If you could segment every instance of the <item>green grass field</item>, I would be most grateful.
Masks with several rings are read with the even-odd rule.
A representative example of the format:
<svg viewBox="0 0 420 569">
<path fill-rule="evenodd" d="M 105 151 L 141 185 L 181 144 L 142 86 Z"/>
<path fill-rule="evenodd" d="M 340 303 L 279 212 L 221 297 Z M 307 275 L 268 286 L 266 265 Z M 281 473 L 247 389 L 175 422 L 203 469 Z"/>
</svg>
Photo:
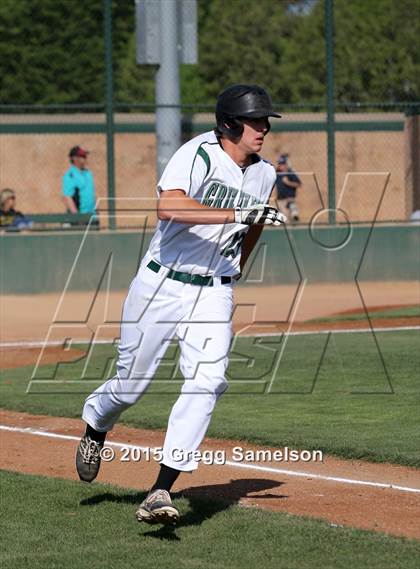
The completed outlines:
<svg viewBox="0 0 420 569">
<path fill-rule="evenodd" d="M 368 314 L 371 319 L 413 318 L 417 318 L 420 317 L 420 305 L 415 305 L 413 306 L 409 306 L 379 310 L 378 311 L 368 310 Z M 309 322 L 315 323 L 349 321 L 354 321 L 367 320 L 366 313 L 353 313 L 351 314 L 343 314 L 329 317 L 313 319 Z"/>
<path fill-rule="evenodd" d="M 312 569 L 317 566 L 326 569 L 348 569 L 350 561 L 352 569 L 412 569 L 417 568 L 420 554 L 420 542 L 366 531 L 332 526 L 326 522 L 252 509 L 244 509 L 236 505 L 185 498 L 174 500 L 183 515 L 176 530 L 139 524 L 134 517 L 136 506 L 145 494 L 137 491 L 97 484 L 89 485 L 58 479 L 51 479 L 1 471 L 2 505 L 0 566 L 4 569 L 61 569 L 65 568 L 84 569 L 146 567 L 150 569 L 173 567 L 189 569 L 233 569 L 257 565 L 265 569 Z"/>
<path fill-rule="evenodd" d="M 420 361 L 420 336 L 417 331 L 403 331 L 396 333 L 376 333 L 376 339 L 370 334 L 347 334 L 291 336 L 283 347 L 281 338 L 241 339 L 233 346 L 229 371 L 230 389 L 218 402 L 209 433 L 212 437 L 233 438 L 258 444 L 322 450 L 339 456 L 420 466 L 418 443 L 418 424 Z M 1 401 L 3 407 L 14 410 L 62 416 L 79 417 L 84 399 L 99 382 L 98 377 L 106 378 L 115 353 L 111 346 L 101 345 L 96 347 L 87 371 L 87 377 L 73 384 L 67 381 L 80 378 L 83 361 L 42 367 L 37 373 L 38 384 L 33 382 L 26 393 L 33 367 L 8 370 L 1 376 Z M 146 428 L 165 428 L 170 409 L 179 391 L 181 381 L 176 371 L 176 350 L 170 348 L 152 387 L 141 402 L 129 409 L 120 419 L 127 425 Z M 280 363 L 278 357 L 284 347 Z M 377 344 L 382 352 L 379 357 Z"/>
</svg>

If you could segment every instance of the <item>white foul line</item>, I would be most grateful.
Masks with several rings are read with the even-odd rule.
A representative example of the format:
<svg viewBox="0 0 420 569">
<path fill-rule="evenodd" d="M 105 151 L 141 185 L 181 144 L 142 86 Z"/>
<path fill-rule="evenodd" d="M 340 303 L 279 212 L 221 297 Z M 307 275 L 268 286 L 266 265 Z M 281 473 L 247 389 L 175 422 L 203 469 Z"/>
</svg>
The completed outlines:
<svg viewBox="0 0 420 569">
<path fill-rule="evenodd" d="M 383 483 L 323 475 L 308 472 L 296 471 L 271 467 L 265 467 L 254 464 L 246 464 L 230 461 L 226 461 L 222 466 L 228 466 L 237 468 L 241 468 L 285 475 L 295 477 L 314 478 L 327 481 L 337 482 L 345 484 L 351 484 L 382 488 L 415 493 L 420 493 L 420 488 L 415 488 L 402 486 L 390 483 Z M 37 430 L 30 427 L 26 428 L 13 427 L 5 425 L 0 425 L 0 430 L 58 439 L 64 440 L 79 441 L 80 437 L 73 436 L 50 432 Z M 148 447 L 144 447 L 123 443 L 110 441 L 105 444 L 119 448 L 139 449 L 143 451 L 149 450 L 154 451 Z"/>
<path fill-rule="evenodd" d="M 298 336 L 335 333 L 340 334 L 362 333 L 375 332 L 373 333 L 407 331 L 420 331 L 420 326 L 412 326 L 390 327 L 379 328 L 341 329 L 316 330 L 294 331 L 280 330 L 275 332 L 244 334 L 238 335 L 241 337 L 274 337 L 283 335 L 290 336 Z M 63 346 L 64 340 L 53 340 L 49 341 L 20 341 L 0 342 L 0 348 L 37 348 L 57 346 Z M 106 344 L 115 344 L 115 339 L 105 339 L 92 341 L 80 339 L 74 342 L 75 345 Z"/>
<path fill-rule="evenodd" d="M 236 462 L 226 461 L 226 465 L 242 468 L 247 468 L 260 471 L 284 474 L 297 477 L 314 478 L 329 481 L 338 482 L 346 484 L 351 484 L 369 486 L 380 488 L 385 488 L 407 492 L 420 493 L 420 488 L 405 487 L 390 483 L 384 483 L 374 482 L 352 479 L 322 475 L 306 472 L 292 471 L 285 469 L 281 469 L 270 467 L 264 467 L 253 464 L 245 464 Z"/>
</svg>

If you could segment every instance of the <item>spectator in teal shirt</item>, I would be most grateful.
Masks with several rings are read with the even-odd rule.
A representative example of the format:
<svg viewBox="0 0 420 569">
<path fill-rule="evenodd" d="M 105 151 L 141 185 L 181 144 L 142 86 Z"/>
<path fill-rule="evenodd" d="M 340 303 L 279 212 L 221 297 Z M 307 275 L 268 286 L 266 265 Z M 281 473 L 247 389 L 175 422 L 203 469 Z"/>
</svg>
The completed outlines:
<svg viewBox="0 0 420 569">
<path fill-rule="evenodd" d="M 79 146 L 76 146 L 70 149 L 69 155 L 71 166 L 65 173 L 62 180 L 62 190 L 67 211 L 74 214 L 96 214 L 95 205 L 96 201 L 93 175 L 91 171 L 86 167 L 88 152 Z"/>
</svg>

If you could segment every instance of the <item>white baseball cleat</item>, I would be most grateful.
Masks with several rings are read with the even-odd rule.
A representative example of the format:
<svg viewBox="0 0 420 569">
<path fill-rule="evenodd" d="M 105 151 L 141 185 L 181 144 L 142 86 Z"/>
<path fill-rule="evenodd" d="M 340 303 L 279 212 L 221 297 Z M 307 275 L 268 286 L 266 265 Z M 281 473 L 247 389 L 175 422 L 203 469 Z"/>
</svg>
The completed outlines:
<svg viewBox="0 0 420 569">
<path fill-rule="evenodd" d="M 179 511 L 173 506 L 170 495 L 166 490 L 157 489 L 152 491 L 140 505 L 135 515 L 139 522 L 143 521 L 149 524 L 156 524 L 175 525 L 179 518 Z"/>
</svg>

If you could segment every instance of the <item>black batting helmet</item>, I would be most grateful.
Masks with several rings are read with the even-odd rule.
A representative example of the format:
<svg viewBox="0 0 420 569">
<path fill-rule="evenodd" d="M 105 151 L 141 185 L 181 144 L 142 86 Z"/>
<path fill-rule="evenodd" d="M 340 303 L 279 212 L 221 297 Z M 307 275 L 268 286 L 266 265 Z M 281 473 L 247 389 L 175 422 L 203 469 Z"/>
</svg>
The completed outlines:
<svg viewBox="0 0 420 569">
<path fill-rule="evenodd" d="M 273 107 L 271 99 L 267 92 L 261 87 L 257 85 L 249 85 L 238 84 L 229 87 L 219 94 L 216 106 L 216 113 L 217 131 L 221 134 L 225 134 L 232 137 L 239 137 L 243 131 L 243 124 L 240 118 L 255 118 L 282 117 L 277 113 L 275 113 Z M 267 129 L 271 128 L 267 119 Z"/>
</svg>

